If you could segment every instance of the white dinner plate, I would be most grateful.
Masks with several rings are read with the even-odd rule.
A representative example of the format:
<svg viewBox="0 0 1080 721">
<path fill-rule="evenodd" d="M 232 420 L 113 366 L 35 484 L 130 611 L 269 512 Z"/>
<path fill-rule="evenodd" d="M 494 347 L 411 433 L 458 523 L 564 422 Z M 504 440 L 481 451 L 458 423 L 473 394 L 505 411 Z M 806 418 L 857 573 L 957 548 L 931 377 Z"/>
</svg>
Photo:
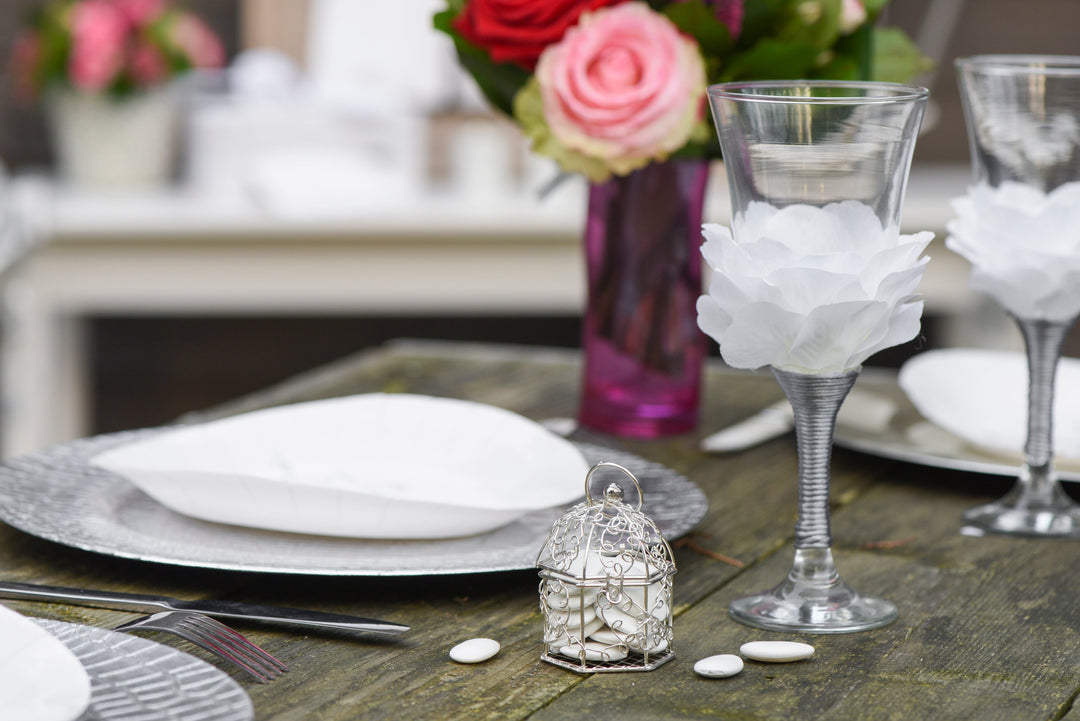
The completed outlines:
<svg viewBox="0 0 1080 721">
<path fill-rule="evenodd" d="M 78 659 L 66 646 L 32 620 L 0 604 L 0 718 L 22 721 L 72 721 L 80 716 L 89 704 L 91 691 L 90 678 Z"/>
<path fill-rule="evenodd" d="M 164 506 L 202 520 L 278 531 L 371 539 L 423 539 L 457 537 L 489 532 L 537 510 L 566 504 L 580 497 L 588 466 L 579 449 L 531 420 L 502 408 L 463 400 L 418 395 L 372 393 L 274 407 L 171 430 L 113 448 L 90 459 L 90 463 L 122 475 Z"/>
</svg>

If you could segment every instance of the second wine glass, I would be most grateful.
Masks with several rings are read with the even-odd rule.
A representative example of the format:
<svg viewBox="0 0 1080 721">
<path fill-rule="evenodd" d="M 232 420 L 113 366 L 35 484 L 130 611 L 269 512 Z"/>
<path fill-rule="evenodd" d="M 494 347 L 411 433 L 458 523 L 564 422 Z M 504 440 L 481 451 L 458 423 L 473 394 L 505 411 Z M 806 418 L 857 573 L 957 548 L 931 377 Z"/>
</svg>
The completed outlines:
<svg viewBox="0 0 1080 721">
<path fill-rule="evenodd" d="M 879 350 L 912 339 L 919 331 L 922 304 L 914 294 L 927 260 L 920 255 L 933 234 L 900 235 L 899 218 L 910 162 L 927 95 L 922 87 L 866 82 L 788 81 L 726 84 L 710 87 L 709 97 L 727 169 L 733 210 L 732 229 L 706 225 L 703 254 L 714 271 L 708 293 L 698 301 L 699 326 L 719 342 L 725 362 L 740 369 L 770 366 L 794 409 L 799 461 L 799 495 L 794 564 L 787 578 L 773 589 L 735 600 L 729 607 L 734 619 L 756 627 L 817 633 L 841 633 L 876 628 L 894 620 L 898 609 L 890 602 L 861 595 L 841 579 L 833 562 L 829 504 L 830 462 L 835 418 L 865 359 Z"/>
<path fill-rule="evenodd" d="M 1080 537 L 1080 507 L 1063 492 L 1053 467 L 1053 408 L 1056 370 L 1066 336 L 1080 313 L 1080 241 L 1076 229 L 1080 221 L 1080 57 L 984 55 L 956 61 L 971 150 L 975 184 L 966 197 L 954 202 L 960 216 L 949 224 L 948 247 L 972 262 L 971 286 L 995 299 L 1020 326 L 1027 353 L 1029 377 L 1027 432 L 1023 464 L 1017 483 L 1003 499 L 969 510 L 963 517 L 970 527 L 983 531 L 1039 536 Z"/>
</svg>

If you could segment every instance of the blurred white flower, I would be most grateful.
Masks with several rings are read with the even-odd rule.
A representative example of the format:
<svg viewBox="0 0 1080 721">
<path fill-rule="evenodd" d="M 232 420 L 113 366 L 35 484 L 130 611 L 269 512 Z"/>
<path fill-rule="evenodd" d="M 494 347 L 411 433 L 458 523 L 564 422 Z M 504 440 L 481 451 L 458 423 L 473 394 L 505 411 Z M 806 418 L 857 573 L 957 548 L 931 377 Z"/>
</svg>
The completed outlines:
<svg viewBox="0 0 1080 721">
<path fill-rule="evenodd" d="M 858 29 L 868 19 L 868 13 L 862 0 L 842 0 L 839 27 L 841 34 L 846 35 L 851 33 Z"/>
<path fill-rule="evenodd" d="M 708 292 L 698 299 L 698 326 L 719 343 L 723 359 L 734 368 L 757 368 L 767 365 L 789 371 L 812 374 L 837 372 L 855 368 L 875 352 L 910 340 L 918 334 L 923 304 L 914 293 L 929 259 L 920 255 L 933 237 L 931 231 L 901 236 L 895 227 L 883 228 L 872 208 L 858 201 L 845 201 L 824 206 L 794 205 L 779 209 L 767 203 L 754 202 L 733 222 L 734 236 L 728 228 L 714 224 L 704 224 L 703 256 L 714 272 Z"/>
<path fill-rule="evenodd" d="M 951 202 L 958 217 L 948 223 L 947 247 L 967 259 L 972 265 L 970 287 L 993 298 L 1012 314 L 1023 319 L 1065 321 L 1080 315 L 1080 182 L 1070 182 L 1047 194 L 1034 187 L 1014 182 L 1006 182 L 996 189 L 983 184 L 970 189 L 967 195 Z"/>
</svg>

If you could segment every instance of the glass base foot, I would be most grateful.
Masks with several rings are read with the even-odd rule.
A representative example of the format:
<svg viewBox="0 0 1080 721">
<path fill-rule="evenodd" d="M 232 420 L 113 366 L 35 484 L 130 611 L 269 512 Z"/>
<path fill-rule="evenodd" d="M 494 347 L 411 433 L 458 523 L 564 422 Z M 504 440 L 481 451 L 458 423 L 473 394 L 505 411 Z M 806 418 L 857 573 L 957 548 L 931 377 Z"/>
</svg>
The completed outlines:
<svg viewBox="0 0 1080 721">
<path fill-rule="evenodd" d="M 1001 501 L 970 509 L 962 516 L 969 528 L 963 530 L 969 536 L 972 529 L 984 532 L 1045 537 L 1080 538 L 1080 506 L 1073 504 L 1061 507 L 1017 507 Z"/>
<path fill-rule="evenodd" d="M 747 625 L 772 630 L 827 634 L 836 634 L 869 630 L 887 625 L 897 618 L 897 607 L 889 601 L 862 596 L 839 578 L 832 563 L 831 555 L 827 549 L 810 549 L 797 551 L 795 564 L 787 579 L 773 590 L 737 599 L 730 604 L 729 611 L 734 619 Z"/>
</svg>

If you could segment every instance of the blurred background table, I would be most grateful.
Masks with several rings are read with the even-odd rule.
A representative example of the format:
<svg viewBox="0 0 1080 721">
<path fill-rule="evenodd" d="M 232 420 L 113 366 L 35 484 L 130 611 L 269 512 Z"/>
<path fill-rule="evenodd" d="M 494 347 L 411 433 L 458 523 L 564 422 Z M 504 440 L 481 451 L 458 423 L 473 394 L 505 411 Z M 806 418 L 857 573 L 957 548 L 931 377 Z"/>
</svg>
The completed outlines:
<svg viewBox="0 0 1080 721">
<path fill-rule="evenodd" d="M 138 193 L 108 193 L 73 190 L 30 176 L 18 182 L 40 184 L 50 211 L 44 228 L 46 244 L 27 264 L 13 295 L 14 312 L 3 449 L 10 455 L 95 432 L 90 326 L 98 318 L 204 318 L 420 316 L 441 319 L 450 324 L 479 313 L 506 319 L 578 316 L 584 304 L 584 266 L 580 243 L 585 211 L 585 186 L 579 177 L 564 184 L 543 202 L 530 193 L 506 196 L 500 201 L 449 192 L 432 192 L 409 201 L 409 209 L 362 210 L 351 216 L 279 217 L 245 196 L 214 195 L 176 188 Z M 970 171 L 962 165 L 915 169 L 903 215 L 907 232 L 931 228 L 938 236 L 923 286 L 928 314 L 947 319 L 943 332 L 954 344 L 978 329 L 993 339 L 995 327 L 970 322 L 984 305 L 967 287 L 968 265 L 943 247 L 945 222 L 952 216 L 947 200 L 964 192 Z M 707 222 L 728 222 L 728 195 L 722 166 L 715 166 L 705 216 Z M 282 346 L 304 341 L 283 336 Z M 119 381 L 130 386 L 139 380 L 130 376 Z M 229 357 L 229 364 L 243 363 L 244 357 Z"/>
<path fill-rule="evenodd" d="M 654 672 L 583 677 L 540 662 L 542 623 L 534 571 L 411 578 L 338 578 L 275 576 L 170 567 L 100 556 L 43 541 L 0 526 L 0 576 L 14 580 L 168 593 L 183 597 L 215 596 L 310 607 L 390 619 L 413 626 L 409 633 L 393 642 L 247 626 L 240 629 L 291 666 L 291 672 L 268 686 L 245 683 L 260 720 L 472 719 L 864 719 L 1020 720 L 1080 718 L 1071 706 L 1080 689 L 1080 576 L 1070 571 L 1080 563 L 1080 544 L 1004 537 L 969 538 L 958 533 L 961 511 L 1005 491 L 1007 479 L 914 466 L 838 449 L 833 458 L 833 533 L 838 565 L 847 581 L 899 605 L 899 621 L 878 631 L 840 636 L 800 636 L 746 629 L 727 618 L 727 604 L 735 597 L 774 584 L 790 567 L 796 496 L 796 453 L 791 435 L 732 456 L 707 456 L 696 449 L 699 436 L 749 416 L 782 395 L 771 375 L 738 373 L 713 365 L 707 375 L 705 412 L 700 434 L 646 442 L 601 440 L 685 473 L 709 495 L 710 511 L 695 533 L 675 545 L 675 659 Z M 293 401 L 375 390 L 461 397 L 505 407 L 537 419 L 574 414 L 579 356 L 571 351 L 470 344 L 399 342 L 343 360 L 201 415 L 203 419 Z M 692 673 L 694 660 L 717 653 L 737 653 L 740 643 L 762 639 L 810 641 L 817 651 L 810 660 L 788 665 L 749 664 L 732 679 L 706 680 Z M 130 616 L 119 612 L 13 602 L 23 612 L 110 627 Z M 479 635 L 498 639 L 503 651 L 479 666 L 456 665 L 446 655 L 456 642 Z M 718 552 L 741 561 L 742 569 L 717 560 Z"/>
</svg>

